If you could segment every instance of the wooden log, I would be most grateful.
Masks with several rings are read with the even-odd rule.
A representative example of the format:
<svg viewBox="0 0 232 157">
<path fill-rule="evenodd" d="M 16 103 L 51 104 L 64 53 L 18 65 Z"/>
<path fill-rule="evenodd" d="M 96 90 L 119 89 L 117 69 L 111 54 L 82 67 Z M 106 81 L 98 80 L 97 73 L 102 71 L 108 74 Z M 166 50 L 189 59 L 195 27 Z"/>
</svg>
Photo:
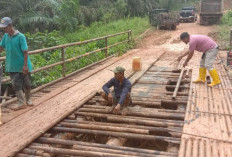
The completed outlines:
<svg viewBox="0 0 232 157">
<path fill-rule="evenodd" d="M 108 109 L 112 107 L 108 106 L 94 105 L 84 104 L 84 106 L 82 107 L 89 108 L 102 109 Z"/>
<path fill-rule="evenodd" d="M 0 99 L 4 99 L 2 100 L 8 99 L 12 99 L 12 97 L 6 96 L 0 96 Z"/>
<path fill-rule="evenodd" d="M 157 90 L 149 90 L 149 92 L 155 95 L 169 95 L 167 96 L 172 95 L 173 95 L 173 92 L 166 91 L 161 93 L 157 93 Z M 178 91 L 177 96 L 188 96 L 188 92 L 179 92 Z M 131 94 L 132 95 L 138 94 L 136 93 L 138 92 L 134 92 L 133 88 Z"/>
<path fill-rule="evenodd" d="M 167 113 L 163 112 L 161 113 L 157 110 L 152 110 L 152 112 L 149 111 L 143 112 L 143 110 L 142 108 L 139 112 L 136 108 L 131 107 L 129 108 L 123 109 L 124 114 L 126 114 L 128 116 L 136 116 L 145 117 L 156 118 L 169 119 L 173 119 L 184 120 L 184 115 L 186 114 L 180 113 Z M 86 108 L 82 108 L 77 111 L 83 112 L 87 112 L 102 113 L 111 113 L 110 109 L 100 109 Z"/>
<path fill-rule="evenodd" d="M 165 70 L 163 67 L 162 72 L 167 73 L 180 73 L 181 71 L 177 69 L 173 69 L 175 68 L 171 69 L 165 67 Z M 161 70 L 153 67 L 149 69 L 149 72 L 157 72 L 161 71 Z"/>
<path fill-rule="evenodd" d="M 15 156 L 18 157 L 30 157 L 32 156 L 27 154 L 21 153 L 19 153 Z M 33 155 L 33 157 L 41 157 L 39 156 Z"/>
<path fill-rule="evenodd" d="M 182 101 L 168 100 L 162 100 L 161 102 L 162 104 L 171 105 L 187 105 L 188 101 L 187 103 L 187 99 L 186 101 Z"/>
<path fill-rule="evenodd" d="M 166 89 L 169 90 L 173 90 L 174 91 L 176 87 L 175 85 L 170 85 L 166 86 Z M 184 85 L 180 86 L 179 86 L 178 92 L 180 90 L 189 89 L 189 86 Z"/>
<path fill-rule="evenodd" d="M 189 78 L 190 69 L 188 67 L 185 75 L 185 78 Z"/>
<path fill-rule="evenodd" d="M 100 148 L 85 146 L 78 145 L 74 145 L 73 148 L 79 150 L 91 151 L 95 152 L 110 153 L 122 155 L 127 155 L 131 156 L 129 155 L 136 156 L 150 157 L 154 157 L 154 155 L 142 153 L 134 152 L 124 151 L 111 149 L 105 148 Z"/>
<path fill-rule="evenodd" d="M 52 153 L 59 155 L 63 154 L 64 155 L 73 155 L 92 157 L 105 157 L 103 156 L 112 157 L 139 157 L 137 156 L 127 155 L 115 154 L 109 153 L 105 153 L 93 151 L 74 150 L 65 149 L 59 148 L 55 148 L 39 146 L 31 146 L 31 148 L 45 151 L 45 152 Z"/>
<path fill-rule="evenodd" d="M 51 157 L 51 155 L 47 153 L 44 153 L 43 151 L 31 149 L 29 148 L 24 148 L 22 151 L 22 153 L 35 156 L 35 155 L 40 156 L 47 157 Z"/>
<path fill-rule="evenodd" d="M 187 92 L 179 92 L 178 91 L 177 96 L 188 96 L 189 93 Z M 169 95 L 173 95 L 173 92 L 167 92 L 164 94 Z"/>
<path fill-rule="evenodd" d="M 144 97 L 137 96 L 133 96 L 130 98 L 134 101 L 145 101 L 152 102 L 156 101 L 154 102 L 168 101 L 187 101 L 187 97 L 180 97 L 174 100 L 171 98 L 173 97 L 163 96 L 153 96 L 155 97 L 150 96 Z"/>
<path fill-rule="evenodd" d="M 140 80 L 136 83 L 141 84 L 153 84 L 164 85 L 168 85 L 169 81 L 167 81 L 169 80 L 165 81 L 159 80 L 161 81 L 157 80 L 156 81 L 148 80 L 144 81 L 146 80 Z"/>
<path fill-rule="evenodd" d="M 169 137 L 161 136 L 145 135 L 130 133 L 115 132 L 111 131 L 103 131 L 97 130 L 81 129 L 73 128 L 59 127 L 56 127 L 52 128 L 52 131 L 63 132 L 79 133 L 90 134 L 98 135 L 109 136 L 119 137 L 131 139 L 142 140 L 155 141 L 159 140 L 173 143 L 180 144 L 180 140 L 179 138 Z"/>
<path fill-rule="evenodd" d="M 135 105 L 139 105 L 149 107 L 147 106 L 154 107 L 161 107 L 161 101 L 159 102 L 151 102 L 137 101 L 132 101 L 132 104 Z"/>
<path fill-rule="evenodd" d="M 77 110 L 80 112 L 87 112 L 100 113 L 110 113 L 108 114 L 113 113 L 111 111 L 112 107 L 108 107 L 104 109 L 87 108 L 81 108 Z"/>
<path fill-rule="evenodd" d="M 64 122 L 60 122 L 62 123 L 58 123 L 66 127 L 71 127 L 76 128 L 87 129 L 100 130 L 111 131 L 120 132 L 129 133 L 144 134 L 148 135 L 149 134 L 149 130 L 141 129 L 137 129 L 133 128 L 133 129 L 130 128 L 111 126 L 96 125 L 94 124 L 90 125 L 86 124 L 76 124 Z"/>
<path fill-rule="evenodd" d="M 126 116 L 117 115 L 105 114 L 95 113 L 79 112 L 75 112 L 76 115 L 83 116 L 87 116 L 99 118 L 105 118 L 109 121 L 128 123 L 132 123 L 144 125 L 157 126 L 164 127 L 173 126 L 177 127 L 181 127 L 183 126 L 183 122 L 178 121 L 166 120 L 163 119 L 162 122 L 160 119 L 152 118 L 144 118 L 140 117 Z"/>
<path fill-rule="evenodd" d="M 158 75 L 171 76 L 177 76 L 178 77 L 180 73 L 174 73 L 170 72 L 158 71 L 153 72 L 149 70 L 146 74 L 147 75 Z"/>
<path fill-rule="evenodd" d="M 139 102 L 141 101 L 145 102 L 143 101 L 152 102 L 160 102 L 162 100 L 172 101 L 172 97 L 171 96 L 167 96 L 163 95 L 163 92 L 162 94 L 150 95 L 144 96 L 146 95 L 142 95 L 138 92 L 139 93 L 135 93 L 133 92 L 131 96 L 132 101 L 133 100 L 132 102 L 137 102 L 137 101 Z M 97 97 L 92 99 L 87 103 L 91 104 L 94 104 L 98 102 L 102 103 L 101 102 L 107 103 L 105 102 L 107 101 L 99 97 Z M 174 100 L 176 101 L 183 101 L 183 100 L 187 101 L 187 97 L 179 97 Z"/>
<path fill-rule="evenodd" d="M 154 74 L 156 75 L 145 75 L 145 77 L 148 76 L 149 77 L 153 77 L 154 79 L 161 78 L 168 80 L 177 79 L 178 79 L 178 76 L 174 76 L 164 75 L 160 75 Z"/>
<path fill-rule="evenodd" d="M 170 110 L 168 109 L 147 108 L 138 106 L 134 106 L 130 107 L 130 106 L 126 108 L 133 111 L 143 112 L 147 112 L 152 113 L 156 112 L 163 113 L 174 113 L 185 114 L 185 111 Z M 84 105 L 83 108 L 80 109 L 104 109 L 109 110 L 113 107 L 108 106 L 92 105 Z"/>
<path fill-rule="evenodd" d="M 148 112 L 137 112 L 129 110 L 129 111 L 126 112 L 126 115 L 131 116 L 140 116 L 145 117 L 156 118 L 171 119 L 184 120 L 184 118 L 185 114 L 175 113 L 160 113 L 156 112 L 152 113 Z"/>
<path fill-rule="evenodd" d="M 181 80 L 180 84 L 182 85 L 188 83 L 190 83 L 190 79 L 183 79 L 185 80 Z M 178 80 L 169 80 L 169 84 L 174 85 L 172 84 L 177 84 Z"/>
<path fill-rule="evenodd" d="M 180 75 L 178 80 L 173 94 L 172 99 L 176 99 L 177 94 L 179 90 L 181 82 L 183 75 L 183 74 L 185 70 L 185 69 L 184 67 L 181 71 Z"/>
<path fill-rule="evenodd" d="M 171 123 L 159 121 L 158 121 L 142 120 L 130 118 L 118 117 L 107 117 L 107 120 L 111 122 L 116 122 L 131 123 L 135 123 L 141 125 L 155 126 L 162 127 L 166 127 L 171 126 L 180 127 L 184 124 L 176 123 Z"/>
<path fill-rule="evenodd" d="M 86 142 L 77 141 L 69 140 L 56 139 L 52 138 L 40 137 L 38 140 L 38 142 L 42 143 L 51 144 L 57 144 L 69 146 L 78 145 L 94 147 L 101 148 L 105 148 L 118 150 L 127 151 L 138 152 L 147 154 L 160 155 L 173 156 L 176 154 L 167 152 L 152 150 L 138 148 L 126 147 L 115 146 L 103 144 L 94 143 Z"/>
<path fill-rule="evenodd" d="M 67 119 L 63 120 L 63 122 L 74 123 L 86 124 L 91 125 L 95 125 L 116 126 L 122 126 L 126 128 L 132 128 L 141 129 L 150 130 L 148 131 L 155 135 L 154 132 L 161 133 L 159 132 L 168 133 L 171 135 L 174 135 L 171 137 L 179 137 L 179 138 L 181 137 L 181 133 L 177 133 L 174 131 L 177 130 L 179 132 L 181 132 L 182 128 L 183 127 L 175 128 L 177 127 L 173 128 L 169 128 L 171 127 L 166 128 L 160 127 L 153 127 L 141 125 L 124 124 L 112 123 L 100 122 L 84 121 L 79 122 L 75 120 L 76 121 L 65 120 Z"/>
</svg>

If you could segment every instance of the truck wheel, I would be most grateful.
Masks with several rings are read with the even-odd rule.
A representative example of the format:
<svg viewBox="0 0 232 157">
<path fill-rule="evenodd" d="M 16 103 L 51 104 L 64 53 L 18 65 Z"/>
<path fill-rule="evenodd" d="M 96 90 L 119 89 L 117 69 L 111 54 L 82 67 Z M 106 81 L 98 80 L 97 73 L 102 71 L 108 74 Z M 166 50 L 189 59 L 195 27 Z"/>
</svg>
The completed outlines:
<svg viewBox="0 0 232 157">
<path fill-rule="evenodd" d="M 202 17 L 201 16 L 199 22 L 200 20 L 199 24 L 200 22 L 200 25 L 204 25 L 204 21 Z"/>
<path fill-rule="evenodd" d="M 176 30 L 176 25 L 172 25 L 172 30 Z"/>
</svg>

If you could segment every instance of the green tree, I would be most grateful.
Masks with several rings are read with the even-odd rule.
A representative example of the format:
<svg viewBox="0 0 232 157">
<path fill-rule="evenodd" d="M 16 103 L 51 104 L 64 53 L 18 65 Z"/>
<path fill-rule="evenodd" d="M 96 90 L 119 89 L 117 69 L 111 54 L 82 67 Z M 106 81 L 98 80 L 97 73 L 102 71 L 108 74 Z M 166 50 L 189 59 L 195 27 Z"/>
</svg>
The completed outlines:
<svg viewBox="0 0 232 157">
<path fill-rule="evenodd" d="M 79 0 L 61 0 L 59 4 L 57 15 L 58 16 L 57 20 L 58 26 L 59 24 L 59 29 L 63 32 L 70 32 L 74 31 L 78 28 L 79 20 L 78 21 L 80 6 Z"/>
<path fill-rule="evenodd" d="M 27 31 L 29 30 L 33 32 L 34 31 L 40 31 L 42 30 L 52 28 L 49 30 L 54 29 L 54 28 L 56 24 L 56 20 L 55 9 L 56 8 L 58 4 L 56 0 L 9 0 L 5 1 L 0 1 L 0 16 L 3 17 L 5 16 L 12 17 L 15 24 L 23 31 Z"/>
</svg>

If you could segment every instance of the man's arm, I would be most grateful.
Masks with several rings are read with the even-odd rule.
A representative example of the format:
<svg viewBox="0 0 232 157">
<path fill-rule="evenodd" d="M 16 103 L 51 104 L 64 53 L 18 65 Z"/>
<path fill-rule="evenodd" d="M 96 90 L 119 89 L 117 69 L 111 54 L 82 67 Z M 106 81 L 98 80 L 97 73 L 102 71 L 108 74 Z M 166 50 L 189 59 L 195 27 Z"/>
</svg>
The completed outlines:
<svg viewBox="0 0 232 157">
<path fill-rule="evenodd" d="M 113 79 L 112 79 L 110 80 L 105 84 L 104 84 L 102 88 L 103 90 L 106 94 L 107 96 L 110 92 L 109 88 L 113 86 Z"/>
<path fill-rule="evenodd" d="M 121 94 L 120 97 L 118 104 L 122 105 L 124 102 L 127 96 L 130 91 L 131 87 L 131 83 L 128 81 L 123 89 Z"/>
<path fill-rule="evenodd" d="M 114 108 L 113 113 L 117 113 L 121 110 L 120 109 L 124 102 L 128 93 L 130 92 L 131 87 L 131 83 L 128 81 L 123 89 L 121 94 L 120 97 L 119 101 L 116 107 Z"/>
<path fill-rule="evenodd" d="M 193 57 L 194 51 L 189 51 L 188 54 L 188 56 L 183 65 L 183 67 L 187 66 L 188 63 L 191 59 Z"/>
<path fill-rule="evenodd" d="M 28 67 L 27 63 L 28 59 L 28 51 L 24 51 L 24 60 L 23 73 L 26 74 L 28 73 Z"/>
<path fill-rule="evenodd" d="M 179 60 L 180 62 L 181 59 L 189 54 L 189 51 L 186 52 L 180 56 L 179 56 L 177 60 Z"/>
</svg>

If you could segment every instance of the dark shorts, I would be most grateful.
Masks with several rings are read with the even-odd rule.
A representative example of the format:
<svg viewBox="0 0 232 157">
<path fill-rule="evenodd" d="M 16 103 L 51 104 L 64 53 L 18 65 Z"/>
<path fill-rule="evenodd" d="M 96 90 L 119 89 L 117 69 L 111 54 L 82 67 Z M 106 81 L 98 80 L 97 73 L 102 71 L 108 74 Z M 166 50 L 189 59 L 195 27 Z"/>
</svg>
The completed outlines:
<svg viewBox="0 0 232 157">
<path fill-rule="evenodd" d="M 112 92 L 113 98 L 113 105 L 117 105 L 120 98 L 120 97 L 118 98 L 117 96 L 116 98 L 115 92 Z"/>
<path fill-rule="evenodd" d="M 9 75 L 10 73 L 11 83 L 12 81 L 12 86 L 15 91 L 17 91 L 25 89 L 30 89 L 31 87 L 31 75 L 30 73 L 26 74 L 25 74 L 18 72 L 10 72 Z"/>
<path fill-rule="evenodd" d="M 112 92 L 113 98 L 113 105 L 117 105 L 120 99 L 120 97 L 116 97 L 115 92 Z M 126 98 L 126 99 L 124 102 L 123 106 L 130 106 L 132 103 L 132 101 L 129 95 L 129 98 Z M 130 100 L 126 100 L 128 99 L 129 99 Z"/>
</svg>

